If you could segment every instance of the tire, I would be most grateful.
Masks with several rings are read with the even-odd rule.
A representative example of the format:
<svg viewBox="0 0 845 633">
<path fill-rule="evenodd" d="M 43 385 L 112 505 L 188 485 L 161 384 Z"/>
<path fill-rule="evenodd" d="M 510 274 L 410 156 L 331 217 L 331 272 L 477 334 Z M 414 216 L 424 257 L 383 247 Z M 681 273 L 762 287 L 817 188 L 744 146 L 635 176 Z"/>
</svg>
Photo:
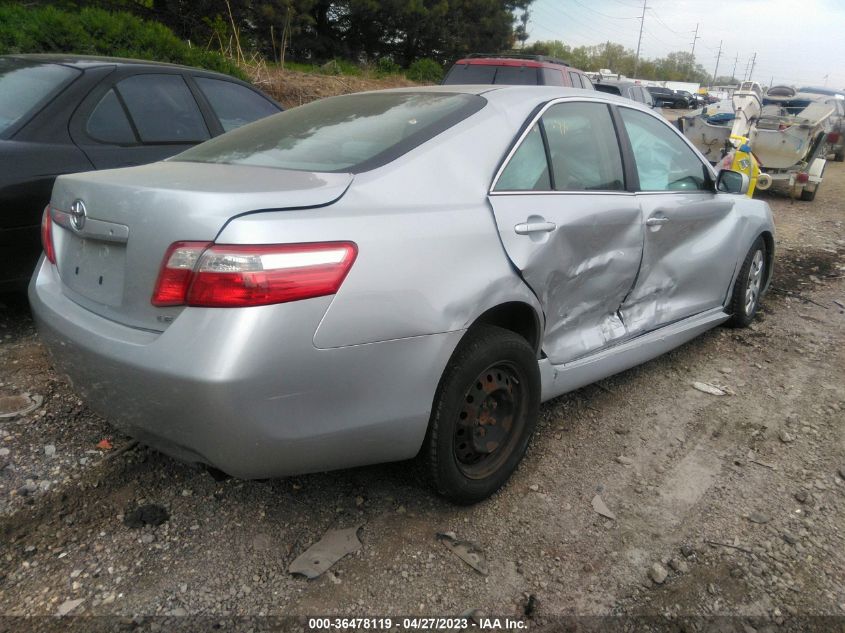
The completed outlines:
<svg viewBox="0 0 845 633">
<path fill-rule="evenodd" d="M 836 152 L 834 156 L 834 160 L 837 162 L 843 162 L 845 159 L 845 150 L 841 150 L 837 152 Z"/>
<path fill-rule="evenodd" d="M 802 189 L 800 196 L 800 200 L 808 202 L 812 202 L 815 199 L 820 183 L 817 183 L 815 189 L 809 192 L 806 188 Z"/>
<path fill-rule="evenodd" d="M 731 316 L 727 323 L 728 327 L 743 328 L 748 327 L 753 320 L 759 307 L 760 299 L 766 278 L 767 256 L 765 242 L 761 235 L 754 243 L 746 256 L 735 283 L 728 310 Z"/>
<path fill-rule="evenodd" d="M 470 330 L 455 350 L 438 385 L 424 447 L 424 456 L 432 483 L 437 492 L 454 503 L 466 505 L 482 501 L 494 493 L 506 482 L 523 457 L 536 424 L 540 398 L 540 373 L 535 352 L 525 339 L 509 330 L 489 325 L 479 325 Z"/>
</svg>

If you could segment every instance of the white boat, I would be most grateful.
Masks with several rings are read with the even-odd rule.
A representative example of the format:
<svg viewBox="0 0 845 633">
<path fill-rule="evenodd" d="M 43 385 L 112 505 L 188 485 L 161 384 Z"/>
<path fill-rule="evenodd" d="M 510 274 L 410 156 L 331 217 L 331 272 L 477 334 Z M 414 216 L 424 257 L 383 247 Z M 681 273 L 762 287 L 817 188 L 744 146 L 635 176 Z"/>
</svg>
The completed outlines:
<svg viewBox="0 0 845 633">
<path fill-rule="evenodd" d="M 731 137 L 747 137 L 763 108 L 763 92 L 758 82 L 743 82 L 730 98 L 711 105 L 698 112 L 680 119 L 682 131 L 710 162 L 717 163 L 734 145 L 731 141 Z"/>
</svg>

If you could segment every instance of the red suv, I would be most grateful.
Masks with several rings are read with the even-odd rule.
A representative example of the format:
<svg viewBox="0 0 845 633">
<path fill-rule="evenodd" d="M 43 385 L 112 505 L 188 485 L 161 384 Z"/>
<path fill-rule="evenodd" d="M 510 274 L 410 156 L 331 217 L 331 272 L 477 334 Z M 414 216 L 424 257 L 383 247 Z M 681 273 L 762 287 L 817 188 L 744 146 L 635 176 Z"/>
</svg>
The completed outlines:
<svg viewBox="0 0 845 633">
<path fill-rule="evenodd" d="M 582 88 L 593 90 L 594 86 L 590 79 L 581 71 L 572 67 L 564 61 L 539 55 L 527 55 L 510 54 L 506 55 L 474 55 L 458 60 L 448 72 L 442 84 L 497 84 L 520 85 L 549 85 Z"/>
</svg>

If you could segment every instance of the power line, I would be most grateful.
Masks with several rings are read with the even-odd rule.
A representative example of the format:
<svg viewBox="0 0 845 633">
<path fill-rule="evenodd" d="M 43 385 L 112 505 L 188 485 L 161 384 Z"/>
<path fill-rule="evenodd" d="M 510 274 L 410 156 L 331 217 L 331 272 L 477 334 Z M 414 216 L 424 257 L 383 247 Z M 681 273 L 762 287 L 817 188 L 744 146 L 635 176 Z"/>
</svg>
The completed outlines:
<svg viewBox="0 0 845 633">
<path fill-rule="evenodd" d="M 624 20 L 639 19 L 635 16 L 627 16 L 623 17 L 617 16 L 613 16 L 603 13 L 583 4 L 578 0 L 571 0 L 576 4 L 594 13 L 606 18 L 620 20 Z"/>
</svg>

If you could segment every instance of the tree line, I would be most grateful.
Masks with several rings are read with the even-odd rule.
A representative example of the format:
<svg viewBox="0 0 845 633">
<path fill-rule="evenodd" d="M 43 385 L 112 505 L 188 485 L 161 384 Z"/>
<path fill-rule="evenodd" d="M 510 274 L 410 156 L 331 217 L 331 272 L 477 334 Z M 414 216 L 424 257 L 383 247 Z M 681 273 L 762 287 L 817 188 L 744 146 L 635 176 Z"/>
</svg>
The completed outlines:
<svg viewBox="0 0 845 633">
<path fill-rule="evenodd" d="M 565 60 L 573 66 L 586 71 L 597 71 L 601 69 L 608 69 L 626 76 L 658 81 L 683 81 L 704 84 L 737 84 L 739 80 L 731 76 L 718 76 L 714 81 L 711 73 L 696 61 L 691 53 L 683 51 L 672 52 L 661 58 L 636 60 L 635 52 L 619 44 L 608 42 L 597 45 L 572 47 L 559 40 L 534 42 L 523 49 L 525 53 L 546 55 Z"/>
<path fill-rule="evenodd" d="M 270 60 L 324 61 L 338 59 L 370 63 L 385 59 L 405 68 L 418 59 L 429 58 L 445 64 L 472 52 L 494 52 L 508 49 L 525 39 L 526 12 L 533 0 L 91 0 L 84 1 L 58 0 L 47 4 L 67 9 L 90 7 L 131 12 L 139 17 L 164 24 L 178 36 L 198 46 L 219 50 L 257 53 Z"/>
</svg>

